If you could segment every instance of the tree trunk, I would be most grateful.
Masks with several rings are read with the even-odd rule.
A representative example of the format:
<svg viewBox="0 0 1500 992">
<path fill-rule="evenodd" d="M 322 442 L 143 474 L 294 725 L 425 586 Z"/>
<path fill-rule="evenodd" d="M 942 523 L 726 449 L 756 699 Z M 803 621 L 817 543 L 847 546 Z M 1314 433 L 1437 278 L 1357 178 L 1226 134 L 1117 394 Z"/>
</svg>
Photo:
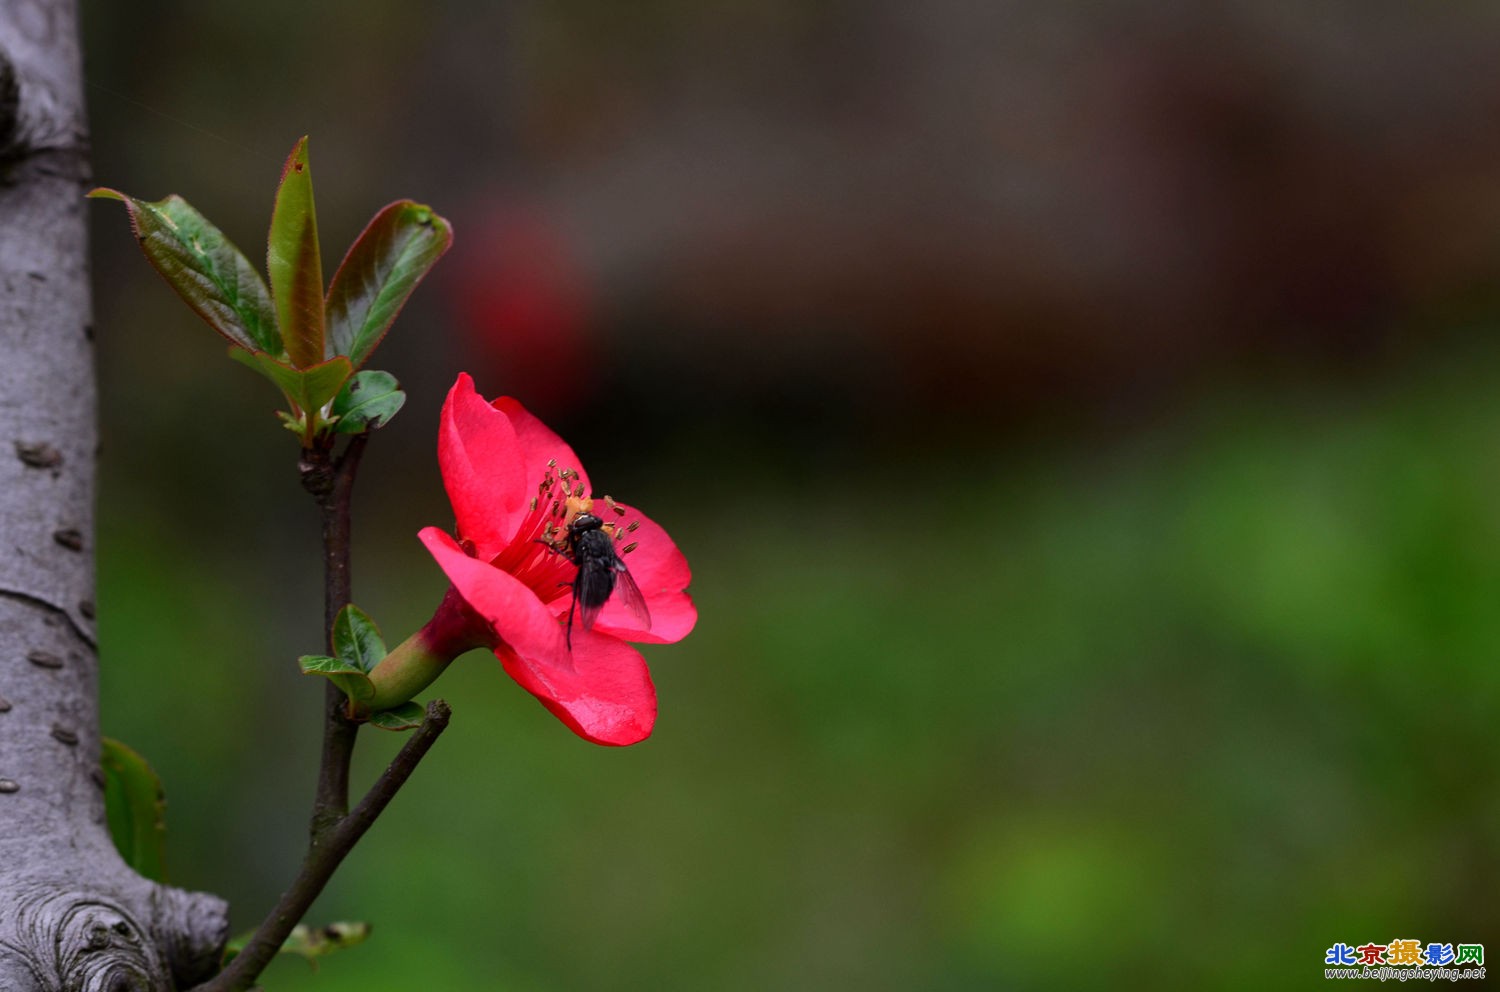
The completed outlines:
<svg viewBox="0 0 1500 992">
<path fill-rule="evenodd" d="M 227 927 L 226 906 L 215 897 L 160 886 L 131 872 L 114 850 L 105 821 L 100 755 L 93 597 L 92 508 L 96 430 L 84 201 L 87 149 L 75 0 L 0 0 L 0 989 L 114 992 L 184 988 L 214 972 Z"/>
</svg>

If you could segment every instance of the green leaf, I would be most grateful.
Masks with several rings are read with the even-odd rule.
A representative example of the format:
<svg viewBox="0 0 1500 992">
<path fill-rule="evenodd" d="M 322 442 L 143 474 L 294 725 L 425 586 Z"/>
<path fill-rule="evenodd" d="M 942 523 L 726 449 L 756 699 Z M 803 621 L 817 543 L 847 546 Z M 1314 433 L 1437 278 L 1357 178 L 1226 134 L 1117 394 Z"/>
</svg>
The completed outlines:
<svg viewBox="0 0 1500 992">
<path fill-rule="evenodd" d="M 366 673 L 372 670 L 387 654 L 387 649 L 377 627 L 367 614 L 352 604 L 347 604 L 336 617 L 333 629 L 333 646 L 340 659 Z"/>
<path fill-rule="evenodd" d="M 267 266 L 277 315 L 286 352 L 297 369 L 307 368 L 331 356 L 325 354 L 323 282 L 307 141 L 304 135 L 293 148 L 285 164 L 275 201 L 268 242 Z"/>
<path fill-rule="evenodd" d="M 422 724 L 425 716 L 425 710 L 421 705 L 413 701 L 409 701 L 391 709 L 374 713 L 368 717 L 368 722 L 371 726 L 386 730 L 400 732 L 414 729 Z"/>
<path fill-rule="evenodd" d="M 122 743 L 106 737 L 102 739 L 101 767 L 105 776 L 105 796 L 106 816 L 115 846 L 126 863 L 140 875 L 158 882 L 165 881 L 164 855 L 165 839 L 165 797 L 160 780 L 142 756 Z"/>
<path fill-rule="evenodd" d="M 219 230 L 183 199 L 175 194 L 154 203 L 140 200 L 112 189 L 98 188 L 87 194 L 92 198 L 113 198 L 125 204 L 138 242 L 149 261 L 188 305 L 219 333 L 244 349 L 281 355 L 282 344 L 269 292 L 264 281 L 245 256 Z"/>
<path fill-rule="evenodd" d="M 276 415 L 285 429 L 300 437 L 306 432 L 307 427 L 305 421 L 285 411 L 276 411 Z"/>
<path fill-rule="evenodd" d="M 452 243 L 452 231 L 448 221 L 423 205 L 405 199 L 390 204 L 379 211 L 352 245 L 333 278 L 327 298 L 327 328 L 333 354 L 348 355 L 356 369 L 363 365 L 385 334 L 413 290 Z"/>
<path fill-rule="evenodd" d="M 373 698 L 375 691 L 373 684 L 364 670 L 355 663 L 344 659 L 318 655 L 307 655 L 299 658 L 299 664 L 304 674 L 319 675 L 329 678 L 351 701 L 358 703 Z"/>
<path fill-rule="evenodd" d="M 264 352 L 251 353 L 240 349 L 231 349 L 231 357 L 266 376 L 280 388 L 297 412 L 316 412 L 331 401 L 351 375 L 352 368 L 347 358 L 342 356 L 302 369 L 294 368 Z"/>
<path fill-rule="evenodd" d="M 304 673 L 326 676 L 355 704 L 366 702 L 375 696 L 376 690 L 367 673 L 386 656 L 387 650 L 377 627 L 367 614 L 352 604 L 348 604 L 336 616 L 333 631 L 333 647 L 338 657 L 311 655 L 300 658 L 299 663 Z"/>
<path fill-rule="evenodd" d="M 377 429 L 391 420 L 404 404 L 406 397 L 394 376 L 384 371 L 364 370 L 355 374 L 345 385 L 332 404 L 331 413 L 338 418 L 335 430 L 341 433 L 362 433 Z"/>
</svg>

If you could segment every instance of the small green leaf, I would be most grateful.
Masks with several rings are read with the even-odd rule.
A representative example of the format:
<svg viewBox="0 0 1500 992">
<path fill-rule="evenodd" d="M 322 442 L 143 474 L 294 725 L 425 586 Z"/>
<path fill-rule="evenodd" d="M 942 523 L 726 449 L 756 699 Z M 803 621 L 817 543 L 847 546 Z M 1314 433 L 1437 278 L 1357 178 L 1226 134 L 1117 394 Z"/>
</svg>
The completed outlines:
<svg viewBox="0 0 1500 992">
<path fill-rule="evenodd" d="M 325 354 L 325 323 L 323 297 L 323 281 L 307 140 L 305 135 L 293 148 L 285 164 L 275 201 L 268 242 L 267 266 L 277 315 L 286 352 L 297 369 L 308 368 L 332 356 Z"/>
<path fill-rule="evenodd" d="M 447 221 L 428 207 L 408 200 L 391 203 L 379 211 L 352 245 L 333 278 L 327 295 L 327 327 L 332 354 L 348 355 L 355 368 L 361 367 L 382 339 L 414 288 L 452 244 L 452 229 Z"/>
<path fill-rule="evenodd" d="M 391 420 L 404 404 L 406 397 L 394 376 L 384 371 L 364 370 L 355 374 L 345 385 L 332 404 L 331 413 L 338 418 L 336 429 L 339 433 L 362 433 L 377 429 Z"/>
<path fill-rule="evenodd" d="M 175 194 L 156 202 L 142 201 L 112 189 L 99 188 L 88 193 L 91 198 L 114 198 L 125 204 L 138 242 L 149 261 L 188 305 L 219 333 L 242 348 L 281 355 L 282 344 L 269 292 L 264 281 L 245 256 L 219 230 L 183 199 Z"/>
<path fill-rule="evenodd" d="M 160 780 L 142 756 L 122 743 L 106 737 L 102 739 L 101 766 L 105 776 L 105 798 L 106 814 L 112 838 L 119 853 L 129 866 L 142 876 L 157 882 L 165 881 L 164 855 L 165 839 L 165 799 Z"/>
<path fill-rule="evenodd" d="M 336 616 L 333 631 L 333 646 L 340 659 L 366 673 L 372 670 L 388 653 L 378 628 L 368 615 L 352 604 L 347 604 Z"/>
<path fill-rule="evenodd" d="M 300 419 L 285 411 L 276 411 L 276 415 L 285 429 L 300 437 L 304 434 L 306 427 L 304 420 Z"/>
<path fill-rule="evenodd" d="M 231 357 L 267 377 L 279 387 L 298 413 L 319 411 L 330 402 L 350 376 L 352 369 L 347 358 L 341 356 L 302 369 L 294 368 L 264 352 L 250 352 L 231 348 Z"/>
<path fill-rule="evenodd" d="M 344 659 L 318 655 L 307 655 L 299 658 L 299 664 L 304 674 L 326 676 L 353 702 L 359 703 L 374 697 L 375 689 L 366 672 L 355 663 Z"/>
<path fill-rule="evenodd" d="M 399 732 L 414 729 L 422 724 L 425 714 L 424 707 L 413 701 L 409 701 L 391 709 L 374 713 L 368 717 L 369 724 L 380 729 Z"/>
</svg>

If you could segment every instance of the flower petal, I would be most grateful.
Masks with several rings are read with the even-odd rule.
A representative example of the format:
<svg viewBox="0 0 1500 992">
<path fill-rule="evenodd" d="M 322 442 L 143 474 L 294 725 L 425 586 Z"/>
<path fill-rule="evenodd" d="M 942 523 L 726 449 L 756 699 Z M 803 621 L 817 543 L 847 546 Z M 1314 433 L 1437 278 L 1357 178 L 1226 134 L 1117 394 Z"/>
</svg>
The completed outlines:
<svg viewBox="0 0 1500 992">
<path fill-rule="evenodd" d="M 465 601 L 491 625 L 498 642 L 494 650 L 508 674 L 551 710 L 577 734 L 600 744 L 629 745 L 650 735 L 656 716 L 656 697 L 645 662 L 637 652 L 618 639 L 597 632 L 574 629 L 570 653 L 558 620 L 524 584 L 502 571 L 467 555 L 448 534 L 432 526 L 419 533 L 421 539 Z"/>
<path fill-rule="evenodd" d="M 617 545 L 618 551 L 634 542 L 635 549 L 621 556 L 641 592 L 650 613 L 651 626 L 647 631 L 625 605 L 618 592 L 609 599 L 596 622 L 596 630 L 632 641 L 651 643 L 673 643 L 685 637 L 695 626 L 697 611 L 686 589 L 691 580 L 691 572 L 685 557 L 662 527 L 631 506 L 616 503 L 627 512 L 612 518 L 626 526 L 638 521 L 637 529 L 621 536 Z"/>
<path fill-rule="evenodd" d="M 520 444 L 525 474 L 533 487 L 540 483 L 547 469 L 549 460 L 555 461 L 558 469 L 570 469 L 577 473 L 579 481 L 583 482 L 585 496 L 591 493 L 588 479 L 574 450 L 554 432 L 528 411 L 516 398 L 502 396 L 493 401 L 492 406 L 508 418 Z M 534 494 L 528 491 L 527 500 Z"/>
<path fill-rule="evenodd" d="M 623 746 L 639 742 L 651 734 L 657 711 L 656 694 L 646 665 L 639 653 L 622 641 L 593 631 L 573 631 L 571 668 L 563 669 L 504 646 L 495 652 L 506 672 L 577 734 L 595 743 Z"/>
<path fill-rule="evenodd" d="M 441 474 L 454 511 L 459 537 L 475 543 L 483 558 L 501 550 L 513 536 L 541 477 L 528 482 L 522 446 L 510 417 L 497 410 L 476 393 L 471 376 L 461 372 L 444 403 L 440 419 L 438 453 Z"/>
<path fill-rule="evenodd" d="M 564 630 L 553 613 L 541 602 L 530 588 L 509 574 L 465 553 L 449 534 L 436 527 L 427 527 L 418 536 L 462 597 L 491 627 L 497 643 L 502 642 L 531 658 L 551 659 L 561 669 L 570 665 Z"/>
</svg>

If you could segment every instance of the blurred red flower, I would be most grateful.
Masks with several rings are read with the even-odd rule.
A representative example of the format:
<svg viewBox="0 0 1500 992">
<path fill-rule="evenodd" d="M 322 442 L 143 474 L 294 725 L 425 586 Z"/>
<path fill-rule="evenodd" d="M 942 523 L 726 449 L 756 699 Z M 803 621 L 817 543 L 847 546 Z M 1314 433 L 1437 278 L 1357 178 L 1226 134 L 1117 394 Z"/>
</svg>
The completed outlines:
<svg viewBox="0 0 1500 992">
<path fill-rule="evenodd" d="M 594 392 L 597 362 L 591 359 L 594 288 L 578 251 L 558 219 L 538 204 L 510 197 L 493 205 L 475 207 L 469 212 L 477 216 L 453 250 L 453 265 L 444 276 L 455 324 L 463 334 L 469 367 L 514 381 L 523 381 L 531 408 L 545 412 L 574 408 Z"/>
<path fill-rule="evenodd" d="M 423 529 L 419 536 L 453 585 L 445 606 L 460 596 L 474 640 L 493 650 L 508 674 L 583 738 L 602 744 L 628 745 L 649 736 L 658 707 L 646 662 L 626 641 L 658 643 L 677 642 L 692 630 L 698 614 L 687 592 L 691 572 L 684 556 L 661 527 L 630 506 L 605 497 L 594 500 L 589 480 L 572 448 L 511 397 L 485 402 L 466 373 L 460 375 L 443 406 L 439 434 L 439 467 L 455 514 L 457 538 L 434 526 Z M 580 622 L 571 622 L 571 647 L 567 633 L 577 567 L 567 553 L 568 527 L 580 514 L 598 515 L 644 598 L 649 618 L 631 610 L 620 595 L 611 596 L 587 630 Z"/>
</svg>

